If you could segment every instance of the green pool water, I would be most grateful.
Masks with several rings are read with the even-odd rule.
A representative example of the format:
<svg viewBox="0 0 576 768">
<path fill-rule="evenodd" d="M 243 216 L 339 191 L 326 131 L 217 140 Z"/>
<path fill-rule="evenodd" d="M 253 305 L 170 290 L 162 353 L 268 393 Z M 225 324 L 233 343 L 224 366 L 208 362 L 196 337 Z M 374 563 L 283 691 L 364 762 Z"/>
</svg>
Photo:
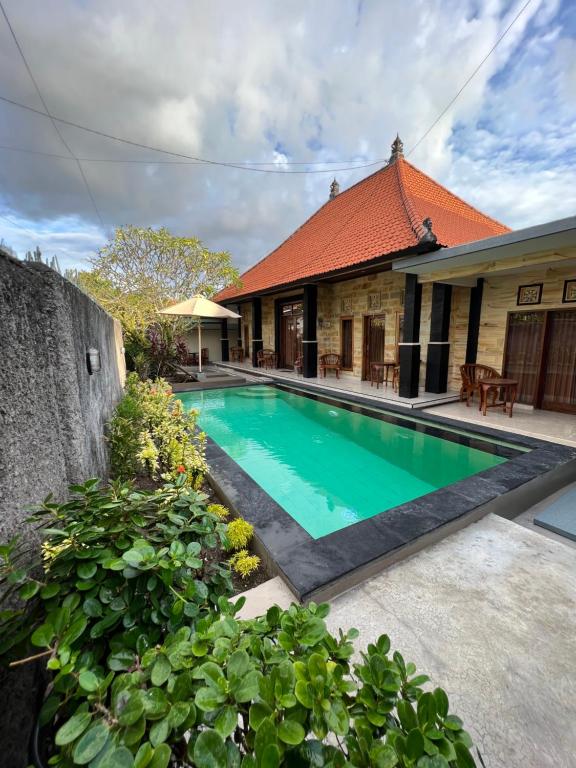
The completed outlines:
<svg viewBox="0 0 576 768">
<path fill-rule="evenodd" d="M 199 425 L 217 444 L 315 539 L 385 511 L 505 461 L 502 457 L 445 439 L 271 387 L 260 385 L 178 394 L 186 407 L 200 410 Z"/>
</svg>

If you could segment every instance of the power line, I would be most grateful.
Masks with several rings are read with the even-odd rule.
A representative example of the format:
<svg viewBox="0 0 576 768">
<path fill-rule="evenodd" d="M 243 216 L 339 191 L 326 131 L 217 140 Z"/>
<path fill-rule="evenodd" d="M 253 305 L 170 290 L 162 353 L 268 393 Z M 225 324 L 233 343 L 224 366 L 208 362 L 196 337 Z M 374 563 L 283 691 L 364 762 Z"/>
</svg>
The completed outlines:
<svg viewBox="0 0 576 768">
<path fill-rule="evenodd" d="M 455 95 L 440 113 L 428 129 L 412 147 L 409 151 L 406 156 L 410 156 L 415 150 L 429 134 L 442 118 L 459 97 L 481 68 L 505 37 L 515 23 L 533 0 L 528 0 L 500 36 L 490 50 L 484 57 Z"/>
<path fill-rule="evenodd" d="M 314 162 L 290 161 L 283 163 L 284 169 L 259 167 L 275 164 L 271 162 L 261 163 L 247 161 L 231 162 L 219 161 L 164 149 L 133 140 L 120 137 L 79 123 L 55 116 L 48 110 L 11 28 L 16 43 L 46 111 L 39 110 L 7 97 L 0 95 L 0 101 L 50 119 L 67 149 L 78 163 L 86 185 L 88 184 L 79 162 L 129 164 L 166 164 L 183 165 L 194 164 L 219 166 L 254 172 L 284 174 L 334 173 L 371 167 L 387 163 L 387 158 L 382 158 L 365 163 L 358 161 L 327 161 L 323 163 Z M 107 139 L 138 148 L 170 156 L 179 159 L 170 161 L 114 158 L 79 158 L 74 155 L 62 137 L 55 123 L 66 125 Z M 427 130 L 405 155 L 410 156 L 429 134 L 459 97 L 526 9 L 532 0 L 526 2 L 455 95 L 439 114 Z M 323 169 L 291 170 L 292 165 L 335 165 L 340 162 L 347 164 L 337 168 Z M 37 154 L 64 159 L 71 159 L 64 156 L 27 149 L 2 146 L 1 149 Z M 9 23 L 0 0 L 0 6 L 9 25 Z"/>
<path fill-rule="evenodd" d="M 95 211 L 101 226 L 104 228 L 104 223 L 101 215 L 88 182 L 83 168 L 80 161 L 76 156 L 66 141 L 56 123 L 44 99 L 41 91 L 30 67 L 7 14 L 3 4 L 0 0 L 0 9 L 4 17 L 12 37 L 30 78 L 39 97 L 46 114 L 49 118 L 60 140 L 70 155 L 76 162 L 79 172 L 84 184 L 89 198 Z"/>
<path fill-rule="evenodd" d="M 70 161 L 76 158 L 84 163 L 163 165 L 205 165 L 205 161 L 195 160 L 167 160 L 122 158 L 98 158 L 80 157 L 74 158 L 60 154 L 6 145 L 0 145 L 0 150 L 10 151 L 31 154 Z M 352 170 L 371 166 L 375 164 L 380 164 L 385 161 L 371 161 L 357 166 L 326 169 L 300 170 L 294 170 L 282 171 L 277 168 L 273 169 L 255 168 L 226 164 L 226 167 L 239 167 L 244 170 L 264 172 L 301 174 L 312 173 L 329 173 L 333 174 L 341 171 Z M 260 163 L 257 165 L 279 165 L 271 162 L 269 163 Z M 297 163 L 301 165 L 307 163 Z"/>
</svg>

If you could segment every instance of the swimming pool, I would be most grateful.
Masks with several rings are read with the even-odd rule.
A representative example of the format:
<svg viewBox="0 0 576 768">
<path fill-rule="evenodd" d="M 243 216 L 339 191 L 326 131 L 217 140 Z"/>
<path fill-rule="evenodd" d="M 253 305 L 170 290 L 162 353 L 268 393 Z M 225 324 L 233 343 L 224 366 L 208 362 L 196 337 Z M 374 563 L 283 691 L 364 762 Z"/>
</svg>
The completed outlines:
<svg viewBox="0 0 576 768">
<path fill-rule="evenodd" d="M 278 387 L 258 385 L 225 389 L 183 393 L 178 395 L 185 407 L 199 409 L 199 427 L 314 539 L 318 539 L 500 464 L 517 453 L 498 442 L 485 440 L 458 430 L 447 431 L 428 425 L 421 420 L 380 412 L 368 413 L 363 409 L 335 404 L 322 398 L 284 390 Z"/>
</svg>

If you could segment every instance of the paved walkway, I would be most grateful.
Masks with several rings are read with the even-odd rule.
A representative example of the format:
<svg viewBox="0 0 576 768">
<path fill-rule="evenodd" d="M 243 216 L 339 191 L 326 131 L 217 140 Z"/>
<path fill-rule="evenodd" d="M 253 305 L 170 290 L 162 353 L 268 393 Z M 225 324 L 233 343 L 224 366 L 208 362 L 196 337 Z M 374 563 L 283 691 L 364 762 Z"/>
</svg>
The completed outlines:
<svg viewBox="0 0 576 768">
<path fill-rule="evenodd" d="M 458 419 L 464 421 L 468 424 L 478 424 L 519 434 L 533 437 L 571 446 L 576 446 L 576 416 L 568 414 L 536 409 L 530 409 L 514 406 L 512 419 L 499 409 L 489 409 L 485 417 L 479 412 L 477 403 L 467 407 L 465 403 L 454 402 L 437 406 L 426 408 L 426 412 L 449 418 Z"/>
<path fill-rule="evenodd" d="M 462 717 L 482 753 L 487 768 L 573 768 L 576 764 L 576 549 L 513 522 L 491 515 L 395 566 L 332 601 L 332 612 L 327 621 L 332 632 L 353 625 L 361 631 L 359 642 L 365 645 L 387 632 L 396 648 L 436 685 L 447 689 L 453 711 Z M 273 602 L 288 605 L 291 593 L 276 579 L 258 588 L 262 599 L 254 601 L 253 594 L 243 613 L 260 612 Z"/>
</svg>

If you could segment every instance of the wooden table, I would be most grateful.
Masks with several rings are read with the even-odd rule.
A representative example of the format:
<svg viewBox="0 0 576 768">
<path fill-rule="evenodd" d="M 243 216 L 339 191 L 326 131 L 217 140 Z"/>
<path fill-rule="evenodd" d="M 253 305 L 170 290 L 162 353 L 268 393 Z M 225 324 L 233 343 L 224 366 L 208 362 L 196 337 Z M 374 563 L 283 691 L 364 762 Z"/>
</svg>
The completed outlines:
<svg viewBox="0 0 576 768">
<path fill-rule="evenodd" d="M 479 408 L 485 417 L 487 408 L 492 407 L 502 407 L 505 414 L 508 411 L 510 419 L 512 418 L 513 406 L 516 400 L 517 395 L 518 381 L 512 379 L 493 377 L 478 380 L 480 395 L 480 404 Z M 496 394 L 498 390 L 502 390 L 503 394 L 503 399 L 496 402 Z M 491 390 L 493 394 L 492 403 L 488 404 L 488 395 Z"/>
<path fill-rule="evenodd" d="M 378 389 L 380 382 L 387 386 L 389 378 L 389 370 L 392 369 L 392 373 L 397 363 L 391 360 L 390 362 L 374 362 L 370 363 L 370 377 L 371 387 L 375 381 Z M 393 373 L 392 375 L 392 384 L 393 382 Z"/>
</svg>

